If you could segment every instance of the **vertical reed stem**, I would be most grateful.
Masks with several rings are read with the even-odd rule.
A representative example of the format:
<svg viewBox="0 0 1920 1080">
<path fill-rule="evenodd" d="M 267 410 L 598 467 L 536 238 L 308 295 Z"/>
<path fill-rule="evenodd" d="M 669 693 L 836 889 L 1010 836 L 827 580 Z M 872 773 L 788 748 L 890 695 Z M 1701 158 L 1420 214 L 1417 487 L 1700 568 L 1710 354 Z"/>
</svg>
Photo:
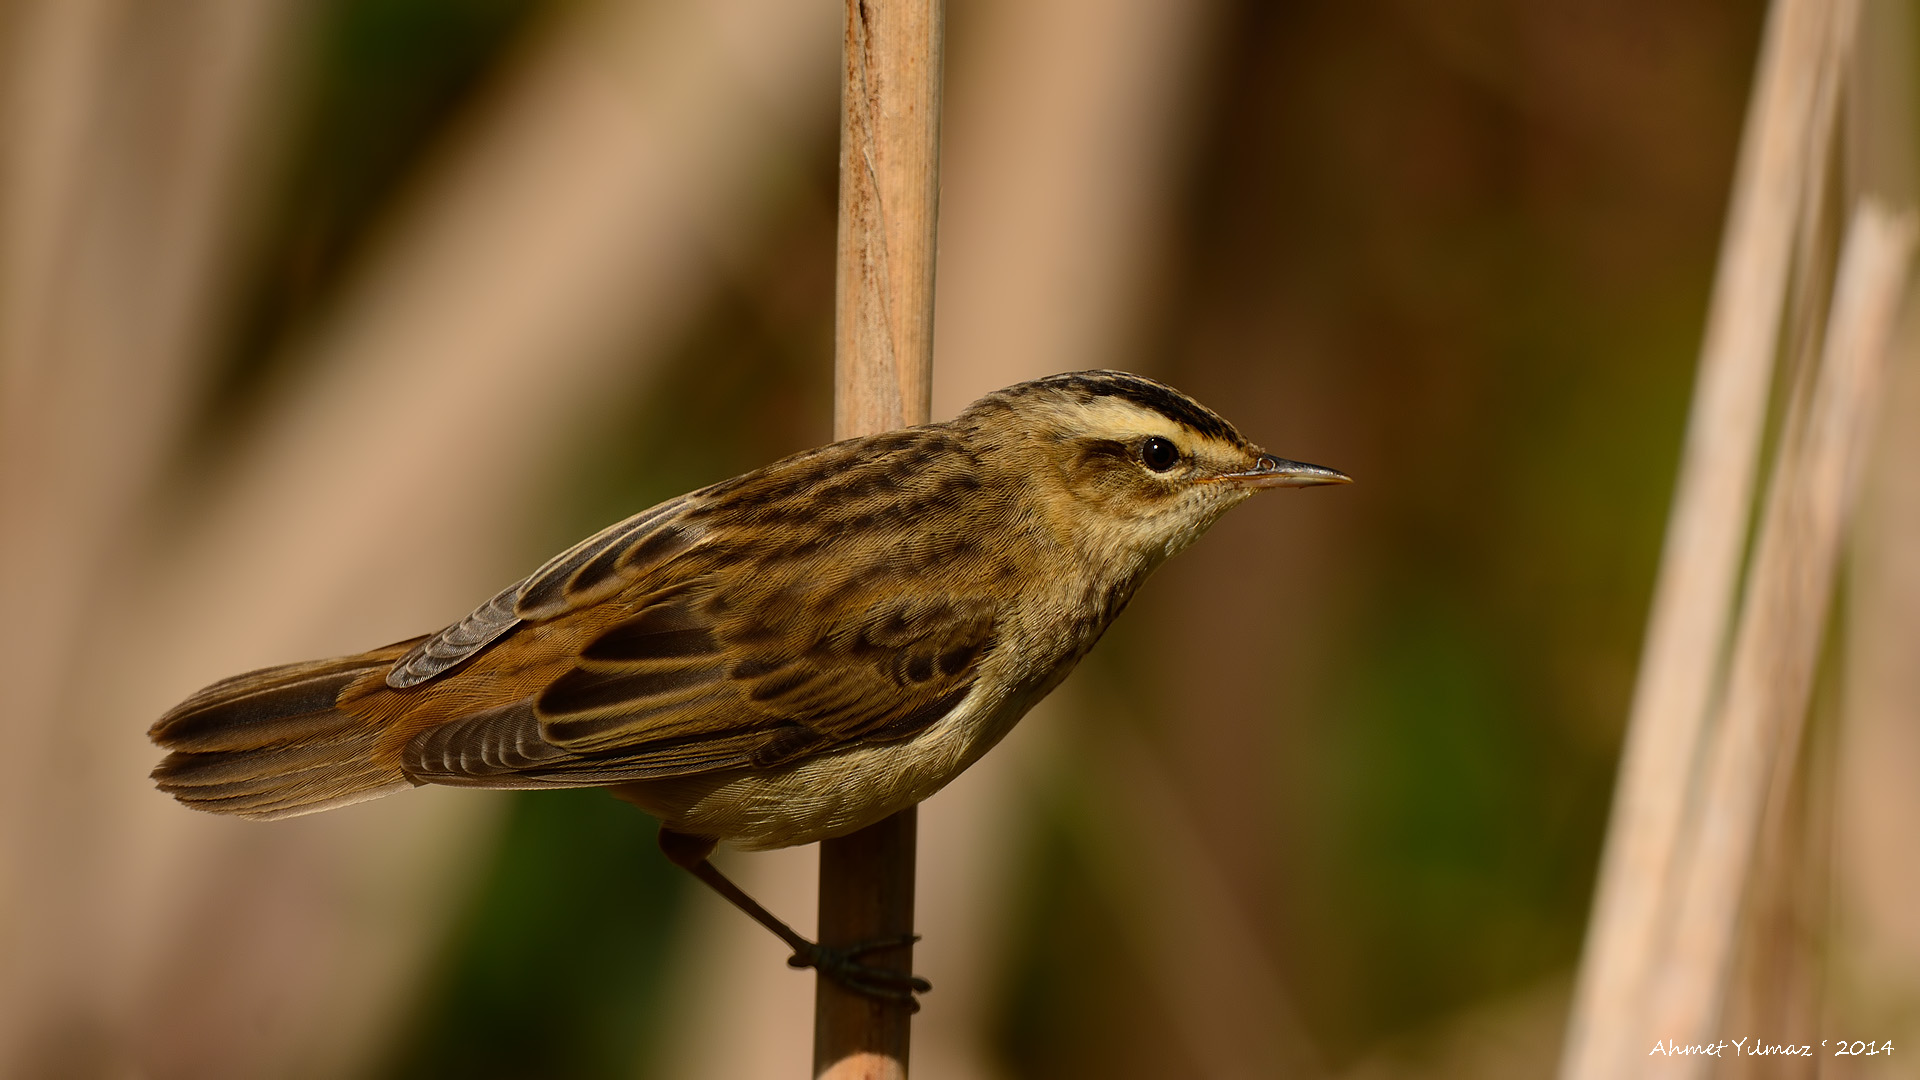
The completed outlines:
<svg viewBox="0 0 1920 1080">
<path fill-rule="evenodd" d="M 835 437 L 846 438 L 927 422 L 930 418 L 932 326 L 943 20 L 943 0 L 846 0 L 843 66 L 836 325 Z M 840 946 L 912 932 L 916 814 L 911 808 L 858 833 L 821 844 L 819 941 Z M 823 977 L 817 982 L 814 1075 L 835 1080 L 897 1080 L 907 1075 L 910 1008 L 852 994 Z M 866 962 L 910 971 L 910 946 L 866 956 Z"/>
<path fill-rule="evenodd" d="M 1790 407 L 1763 515 L 1717 722 L 1704 762 L 1691 856 L 1675 874 L 1674 928 L 1665 961 L 1656 969 L 1648 1004 L 1653 1030 L 1681 1042 L 1713 1042 L 1723 1012 L 1739 925 L 1768 792 L 1779 761 L 1796 753 L 1814 678 L 1861 459 L 1870 441 L 1885 355 L 1906 286 L 1915 232 L 1911 212 L 1897 216 L 1870 199 L 1857 205 L 1843 247 L 1825 345 L 1812 384 Z M 1673 1065 L 1674 1076 L 1705 1076 L 1709 1063 L 1696 1059 Z"/>
<path fill-rule="evenodd" d="M 1699 753 L 1736 599 L 1796 223 L 1802 206 L 1821 69 L 1836 0 L 1775 0 L 1770 12 L 1735 175 L 1681 468 L 1650 618 L 1561 1070 L 1562 1080 L 1600 1080 L 1633 1074 L 1645 1053 L 1647 985 L 1668 938 L 1676 857 L 1685 834 L 1689 776 Z"/>
</svg>

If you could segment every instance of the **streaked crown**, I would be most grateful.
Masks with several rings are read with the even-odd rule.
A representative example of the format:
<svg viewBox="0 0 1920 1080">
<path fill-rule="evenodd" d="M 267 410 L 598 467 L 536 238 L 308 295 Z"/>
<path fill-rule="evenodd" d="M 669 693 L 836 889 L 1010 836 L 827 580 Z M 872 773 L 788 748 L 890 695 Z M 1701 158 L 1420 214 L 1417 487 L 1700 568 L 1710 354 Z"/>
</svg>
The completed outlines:
<svg viewBox="0 0 1920 1080">
<path fill-rule="evenodd" d="M 1102 426 L 1138 431 L 1141 412 L 1156 414 L 1168 423 L 1199 436 L 1239 448 L 1250 445 L 1228 421 L 1194 399 L 1163 383 L 1135 374 L 1111 370 L 1089 370 L 1054 375 L 1004 388 L 979 399 L 962 414 L 961 421 L 985 421 L 993 414 L 1010 410 L 1027 412 L 1049 403 L 1059 406 L 1056 412 L 1089 435 Z M 1108 404 L 1122 407 L 1111 409 L 1101 407 Z"/>
</svg>

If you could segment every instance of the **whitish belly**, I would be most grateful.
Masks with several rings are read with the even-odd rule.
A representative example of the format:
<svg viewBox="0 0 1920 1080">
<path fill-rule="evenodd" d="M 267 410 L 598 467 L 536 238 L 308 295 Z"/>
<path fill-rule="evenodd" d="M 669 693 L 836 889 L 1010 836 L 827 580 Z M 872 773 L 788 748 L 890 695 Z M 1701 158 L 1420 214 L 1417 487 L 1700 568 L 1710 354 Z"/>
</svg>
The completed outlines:
<svg viewBox="0 0 1920 1080">
<path fill-rule="evenodd" d="M 713 837 L 753 851 L 802 844 L 853 832 L 924 799 L 943 787 L 1001 738 L 1038 697 L 1037 693 L 1020 701 L 1002 701 L 997 707 L 977 708 L 971 698 L 928 730 L 900 742 L 864 745 L 767 770 L 740 770 L 628 784 L 615 789 L 615 795 L 660 818 L 665 826 L 691 835 Z"/>
</svg>

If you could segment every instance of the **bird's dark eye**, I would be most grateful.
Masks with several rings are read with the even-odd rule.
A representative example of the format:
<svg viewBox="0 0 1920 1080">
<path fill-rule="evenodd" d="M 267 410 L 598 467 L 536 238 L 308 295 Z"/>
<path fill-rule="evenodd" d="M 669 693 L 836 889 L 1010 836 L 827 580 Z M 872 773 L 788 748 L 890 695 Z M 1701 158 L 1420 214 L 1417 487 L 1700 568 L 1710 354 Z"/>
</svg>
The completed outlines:
<svg viewBox="0 0 1920 1080">
<path fill-rule="evenodd" d="M 1157 472 L 1164 472 L 1174 467 L 1180 460 L 1180 451 L 1174 443 L 1166 438 L 1156 436 L 1147 438 L 1141 445 L 1140 460 L 1150 469 Z"/>
</svg>

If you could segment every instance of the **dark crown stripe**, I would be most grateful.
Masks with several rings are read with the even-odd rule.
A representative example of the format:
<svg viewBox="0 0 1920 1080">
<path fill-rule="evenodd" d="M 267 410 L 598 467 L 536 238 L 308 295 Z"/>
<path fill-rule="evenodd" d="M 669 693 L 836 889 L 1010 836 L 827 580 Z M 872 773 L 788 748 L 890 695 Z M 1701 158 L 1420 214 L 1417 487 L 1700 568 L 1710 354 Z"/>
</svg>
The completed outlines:
<svg viewBox="0 0 1920 1080">
<path fill-rule="evenodd" d="M 1083 395 L 1088 399 L 1099 397 L 1116 397 L 1157 413 L 1204 436 L 1235 443 L 1242 441 L 1237 431 L 1221 417 L 1178 391 L 1150 379 L 1118 371 L 1087 371 L 1062 374 L 1040 380 L 1033 385 L 1065 390 Z"/>
</svg>

